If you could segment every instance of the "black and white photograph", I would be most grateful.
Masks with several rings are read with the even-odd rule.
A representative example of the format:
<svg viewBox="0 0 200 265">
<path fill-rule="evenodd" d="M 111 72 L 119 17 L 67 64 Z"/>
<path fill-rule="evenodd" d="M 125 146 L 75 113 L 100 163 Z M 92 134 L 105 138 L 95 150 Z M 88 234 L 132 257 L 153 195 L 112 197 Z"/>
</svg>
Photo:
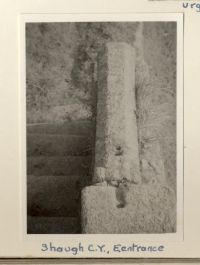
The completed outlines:
<svg viewBox="0 0 200 265">
<path fill-rule="evenodd" d="M 1 117 L 0 138 L 0 208 L 1 212 L 0 231 L 0 263 L 86 263 L 91 264 L 152 263 L 200 263 L 200 216 L 198 203 L 200 199 L 199 159 L 200 155 L 200 110 L 199 105 L 200 91 L 199 87 L 200 51 L 200 16 L 194 3 L 180 0 L 66 0 L 45 0 L 41 1 L 29 0 L 0 0 L 1 45 L 0 54 Z"/>
<path fill-rule="evenodd" d="M 27 21 L 25 25 L 25 63 L 26 123 L 24 127 L 26 131 L 26 220 L 26 234 L 177 234 L 177 198 L 178 182 L 178 178 L 183 178 L 182 174 L 178 174 L 178 158 L 182 157 L 177 154 L 177 139 L 181 140 L 177 133 L 178 118 L 182 116 L 182 109 L 178 116 L 177 95 L 177 54 L 179 47 L 177 43 L 177 21 L 89 21 L 35 22 Z M 182 149 L 182 142 L 178 145 Z"/>
</svg>

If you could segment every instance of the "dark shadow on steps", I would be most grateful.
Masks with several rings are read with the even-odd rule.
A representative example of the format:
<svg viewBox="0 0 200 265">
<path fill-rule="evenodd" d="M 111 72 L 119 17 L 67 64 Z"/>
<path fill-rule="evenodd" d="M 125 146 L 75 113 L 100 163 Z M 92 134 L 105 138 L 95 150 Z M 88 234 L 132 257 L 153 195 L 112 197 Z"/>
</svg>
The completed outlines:
<svg viewBox="0 0 200 265">
<path fill-rule="evenodd" d="M 72 234 L 81 233 L 80 213 L 81 207 L 81 189 L 89 184 L 90 180 L 90 171 L 92 159 L 92 142 L 93 126 L 90 121 L 77 121 L 73 122 L 68 122 L 61 124 L 37 124 L 27 125 L 27 234 Z"/>
</svg>

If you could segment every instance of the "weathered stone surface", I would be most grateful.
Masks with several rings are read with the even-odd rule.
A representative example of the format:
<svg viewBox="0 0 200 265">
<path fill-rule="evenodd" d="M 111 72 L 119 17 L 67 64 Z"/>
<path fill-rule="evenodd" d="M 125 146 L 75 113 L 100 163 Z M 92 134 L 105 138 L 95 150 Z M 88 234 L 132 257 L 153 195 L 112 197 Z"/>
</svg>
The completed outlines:
<svg viewBox="0 0 200 265">
<path fill-rule="evenodd" d="M 61 156 L 65 156 L 69 155 L 78 156 L 84 156 L 91 155 L 92 145 L 91 141 L 91 137 L 87 137 L 78 135 L 46 134 L 43 134 L 39 133 L 41 134 L 28 134 L 27 137 L 27 156 L 56 156 L 54 155 Z"/>
<path fill-rule="evenodd" d="M 107 44 L 101 52 L 100 52 L 98 64 L 98 85 L 96 131 L 95 162 L 95 167 L 102 167 L 106 168 L 105 175 L 106 180 L 122 179 L 125 178 L 136 183 L 140 182 L 140 171 L 139 160 L 138 141 L 135 96 L 135 53 L 133 47 L 125 43 L 118 43 L 112 42 Z M 100 181 L 95 174 L 93 181 L 96 182 Z"/>
<path fill-rule="evenodd" d="M 78 218 L 66 217 L 41 217 L 36 217 L 28 216 L 27 220 L 28 222 L 27 233 L 30 234 L 73 234 L 80 233 L 79 222 Z"/>
<path fill-rule="evenodd" d="M 82 232 L 90 234 L 116 234 L 159 233 L 171 233 L 176 231 L 176 210 L 175 195 L 172 190 L 165 186 L 156 183 L 154 184 L 130 185 L 125 195 L 126 199 L 126 205 L 121 208 L 119 207 L 120 199 L 120 192 L 117 188 L 110 186 L 94 186 L 86 187 L 82 192 Z"/>
<path fill-rule="evenodd" d="M 28 175 L 42 176 L 47 175 L 52 175 L 56 176 L 63 175 L 63 176 L 68 175 L 87 175 L 90 169 L 91 160 L 91 156 L 65 156 L 67 157 L 59 156 L 32 156 L 27 158 L 27 171 Z"/>
<path fill-rule="evenodd" d="M 28 175 L 27 178 L 27 210 L 29 215 L 36 216 L 47 216 L 56 217 L 60 216 L 64 217 L 68 216 L 77 216 L 79 213 L 80 203 L 79 199 L 80 195 L 80 190 L 79 183 L 85 176 L 39 176 Z"/>
<path fill-rule="evenodd" d="M 141 143 L 142 146 L 141 151 L 141 167 L 142 181 L 145 183 L 153 182 L 151 183 L 157 182 L 163 184 L 167 184 L 165 172 L 164 161 L 160 146 L 159 141 L 154 138 L 152 140 L 148 139 L 148 140 Z"/>
<path fill-rule="evenodd" d="M 177 109 L 176 104 L 176 84 L 177 76 L 176 69 L 177 51 L 176 47 L 177 43 L 176 35 L 177 31 L 177 26 L 175 22 L 151 22 L 153 23 L 144 22 L 143 25 L 144 25 L 142 34 L 143 38 L 139 44 L 140 50 L 136 67 L 137 104 L 139 117 L 138 121 L 139 137 L 140 141 L 151 139 L 153 137 L 159 140 L 162 157 L 165 168 L 165 174 L 168 185 L 176 191 L 177 174 L 176 165 L 177 148 L 176 143 L 177 132 L 176 129 L 176 113 Z M 153 155 L 150 156 L 144 152 L 144 156 L 152 165 L 157 157 L 158 161 L 160 159 L 159 154 L 155 154 L 152 147 Z M 147 179 L 149 178 L 147 170 L 145 177 Z"/>
<path fill-rule="evenodd" d="M 67 121 L 60 123 L 45 123 L 27 124 L 27 134 L 53 134 L 58 135 L 56 134 L 69 135 L 77 135 L 86 136 L 90 137 L 92 133 L 93 125 L 94 124 L 90 121 L 84 120 L 78 120 L 80 121 L 75 121 L 69 122 L 71 121 Z"/>
</svg>

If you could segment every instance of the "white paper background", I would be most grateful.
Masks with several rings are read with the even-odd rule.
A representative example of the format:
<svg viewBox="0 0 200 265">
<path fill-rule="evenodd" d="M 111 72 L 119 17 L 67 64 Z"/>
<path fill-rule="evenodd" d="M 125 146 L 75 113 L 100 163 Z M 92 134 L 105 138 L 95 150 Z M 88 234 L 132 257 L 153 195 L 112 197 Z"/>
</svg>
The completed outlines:
<svg viewBox="0 0 200 265">
<path fill-rule="evenodd" d="M 153 243 L 165 245 L 165 251 L 160 253 L 127 253 L 123 256 L 130 257 L 167 257 L 173 258 L 200 257 L 200 215 L 199 211 L 200 193 L 200 175 L 199 171 L 200 143 L 198 136 L 200 135 L 200 115 L 199 98 L 200 98 L 198 78 L 200 70 L 200 14 L 193 9 L 187 10 L 182 8 L 182 2 L 133 0 L 83 0 L 67 0 L 23 0 L 19 1 L 3 0 L 0 3 L 0 23 L 1 27 L 0 40 L 0 57 L 1 61 L 0 74 L 0 116 L 1 120 L 0 133 L 0 174 L 1 178 L 0 193 L 0 257 L 70 257 L 65 254 L 41 253 L 41 243 L 47 243 L 51 240 L 55 245 L 59 245 L 62 241 L 62 245 L 70 245 L 77 241 L 77 236 L 71 236 L 63 235 L 62 240 L 58 239 L 53 240 L 51 235 L 46 236 L 42 239 L 35 236 L 29 239 L 24 240 L 21 229 L 22 223 L 22 217 L 21 199 L 22 189 L 22 177 L 20 172 L 21 158 L 21 106 L 20 79 L 20 36 L 19 32 L 20 14 L 25 13 L 39 14 L 48 13 L 52 14 L 57 13 L 75 13 L 75 18 L 77 13 L 105 13 L 140 13 L 153 12 L 158 13 L 167 12 L 180 13 L 185 12 L 184 21 L 184 104 L 185 108 L 184 119 L 185 152 L 184 169 L 185 173 L 184 180 L 184 241 L 164 240 L 164 237 Z M 91 243 L 96 242 L 101 243 L 105 243 L 105 235 L 97 237 L 87 236 L 87 241 L 91 238 Z M 118 235 L 113 235 L 106 241 L 108 248 L 113 242 L 120 243 Z M 86 235 L 80 235 L 79 241 L 84 242 Z M 135 242 L 133 235 L 132 242 L 139 243 L 139 241 Z M 82 256 L 88 257 L 88 252 Z M 112 255 L 108 257 L 114 257 L 113 253 Z M 91 253 L 89 257 L 93 257 Z M 99 253 L 98 257 L 102 257 Z"/>
</svg>

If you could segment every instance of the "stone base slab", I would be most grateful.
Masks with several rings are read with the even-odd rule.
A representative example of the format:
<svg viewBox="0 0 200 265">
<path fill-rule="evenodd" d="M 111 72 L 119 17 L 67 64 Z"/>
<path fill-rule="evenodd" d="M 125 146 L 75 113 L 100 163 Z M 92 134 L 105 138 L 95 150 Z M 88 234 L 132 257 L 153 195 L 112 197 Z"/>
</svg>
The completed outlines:
<svg viewBox="0 0 200 265">
<path fill-rule="evenodd" d="M 91 234 L 117 234 L 162 233 L 176 233 L 176 197 L 173 191 L 169 188 L 157 183 L 149 185 L 143 184 L 139 185 L 129 184 L 129 190 L 126 192 L 125 203 L 124 207 L 120 208 L 120 196 L 123 197 L 118 188 L 111 186 L 89 186 L 83 189 L 82 194 L 82 233 Z"/>
</svg>

